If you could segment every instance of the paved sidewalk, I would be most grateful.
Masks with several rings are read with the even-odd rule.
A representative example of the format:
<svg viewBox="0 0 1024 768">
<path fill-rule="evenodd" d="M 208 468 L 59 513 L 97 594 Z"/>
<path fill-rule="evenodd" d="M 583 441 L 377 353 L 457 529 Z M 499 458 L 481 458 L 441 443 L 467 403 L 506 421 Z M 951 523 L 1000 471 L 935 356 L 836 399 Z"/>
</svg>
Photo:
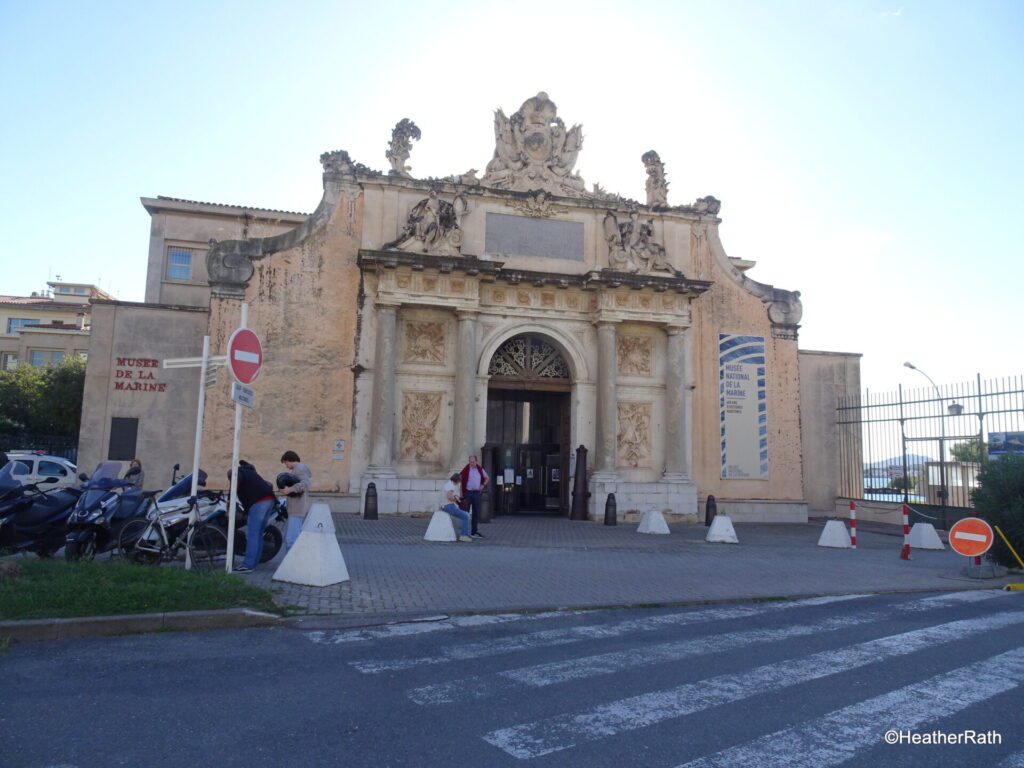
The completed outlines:
<svg viewBox="0 0 1024 768">
<path fill-rule="evenodd" d="M 671 525 L 671 535 L 636 534 L 636 523 L 613 526 L 548 517 L 502 517 L 480 527 L 486 538 L 469 543 L 424 542 L 428 518 L 386 517 L 370 522 L 353 515 L 335 515 L 337 534 L 351 581 L 321 589 L 271 581 L 280 559 L 259 568 L 246 579 L 274 592 L 279 602 L 297 612 L 328 617 L 301 621 L 302 625 L 334 625 L 431 614 L 672 603 L 885 591 L 991 588 L 1022 580 L 1019 574 L 1000 579 L 976 580 L 960 574 L 968 558 L 946 551 L 913 550 L 910 562 L 898 559 L 903 540 L 898 526 L 858 526 L 858 550 L 817 547 L 824 520 L 804 524 L 735 524 L 739 545 L 705 543 L 706 528 L 701 524 Z"/>
</svg>

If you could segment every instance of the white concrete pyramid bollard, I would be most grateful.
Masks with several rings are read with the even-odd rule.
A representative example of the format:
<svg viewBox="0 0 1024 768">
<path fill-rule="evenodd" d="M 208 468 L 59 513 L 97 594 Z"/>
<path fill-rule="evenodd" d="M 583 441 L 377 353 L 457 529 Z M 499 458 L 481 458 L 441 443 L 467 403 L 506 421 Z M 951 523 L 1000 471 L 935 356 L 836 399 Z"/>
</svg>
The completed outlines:
<svg viewBox="0 0 1024 768">
<path fill-rule="evenodd" d="M 945 546 L 939 537 L 933 525 L 934 524 L 918 522 L 913 525 L 909 533 L 909 544 L 911 548 L 938 550 L 944 550 Z"/>
<path fill-rule="evenodd" d="M 818 546 L 837 548 L 851 548 L 851 537 L 844 523 L 838 520 L 828 520 L 822 532 L 818 541 Z"/>
<path fill-rule="evenodd" d="M 719 543 L 739 543 L 733 524 L 729 516 L 722 514 L 718 514 L 713 518 L 705 539 L 706 542 Z"/>
<path fill-rule="evenodd" d="M 650 534 L 670 534 L 669 528 L 661 510 L 650 510 L 645 512 L 641 521 L 637 529 L 637 533 Z"/>
<path fill-rule="evenodd" d="M 424 537 L 425 540 L 430 541 L 452 542 L 457 541 L 457 537 L 453 519 L 449 514 L 439 509 L 433 513 Z"/>
<path fill-rule="evenodd" d="M 315 503 L 305 519 L 299 536 L 274 574 L 273 580 L 303 585 L 322 587 L 347 581 L 350 577 L 336 537 L 335 530 L 328 505 L 323 503 Z"/>
</svg>

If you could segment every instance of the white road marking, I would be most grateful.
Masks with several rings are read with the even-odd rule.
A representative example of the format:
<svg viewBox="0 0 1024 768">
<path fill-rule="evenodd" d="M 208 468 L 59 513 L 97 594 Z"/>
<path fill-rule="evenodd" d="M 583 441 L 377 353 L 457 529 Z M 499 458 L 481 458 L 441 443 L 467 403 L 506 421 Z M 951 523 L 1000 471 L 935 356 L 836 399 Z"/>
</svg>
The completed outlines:
<svg viewBox="0 0 1024 768">
<path fill-rule="evenodd" d="M 789 768 L 833 766 L 850 759 L 861 749 L 881 744 L 887 728 L 912 731 L 925 724 L 958 712 L 972 705 L 1013 689 L 1024 683 L 1024 648 L 1010 651 L 849 706 L 808 722 L 690 762 L 679 768 L 744 768 L 755 765 L 761 768 Z M 978 753 L 978 765 L 985 759 Z"/>
<path fill-rule="evenodd" d="M 423 621 L 394 624 L 378 627 L 351 630 L 313 631 L 306 632 L 305 637 L 314 643 L 331 645 L 345 643 L 408 636 L 471 627 L 486 626 L 514 621 L 526 622 L 550 618 L 579 615 L 585 611 L 560 611 L 528 614 L 496 614 L 461 616 L 440 618 L 436 621 Z"/>
<path fill-rule="evenodd" d="M 986 617 L 968 619 L 885 637 L 846 647 L 760 667 L 745 673 L 725 675 L 611 702 L 577 713 L 569 713 L 492 731 L 482 738 L 516 758 L 531 758 L 570 748 L 580 741 L 595 740 L 634 730 L 716 706 L 741 700 L 754 695 L 847 671 L 949 642 L 1024 622 L 1024 611 L 1009 611 Z"/>
<path fill-rule="evenodd" d="M 559 646 L 593 639 L 613 637 L 694 623 L 747 617 L 763 613 L 860 598 L 867 595 L 842 595 L 758 604 L 754 606 L 732 605 L 628 620 L 612 624 L 593 625 L 552 629 L 503 638 L 450 646 L 439 649 L 439 655 L 356 661 L 350 662 L 351 666 L 366 674 L 377 674 L 423 666 L 484 657 L 534 648 Z M 316 642 L 324 641 L 311 638 Z"/>
<path fill-rule="evenodd" d="M 519 688 L 529 687 L 538 688 L 599 675 L 615 673 L 628 668 L 677 661 L 682 659 L 845 628 L 877 621 L 888 616 L 889 612 L 870 611 L 828 618 L 812 624 L 800 624 L 779 628 L 751 630 L 715 635 L 713 642 L 704 637 L 685 641 L 676 641 L 634 649 L 524 667 L 421 686 L 408 691 L 408 696 L 413 702 L 423 705 L 436 705 L 477 700 Z M 977 591 L 946 594 L 925 598 L 898 606 L 903 613 L 936 609 L 951 604 L 988 599 L 1007 594 L 999 591 Z"/>
</svg>

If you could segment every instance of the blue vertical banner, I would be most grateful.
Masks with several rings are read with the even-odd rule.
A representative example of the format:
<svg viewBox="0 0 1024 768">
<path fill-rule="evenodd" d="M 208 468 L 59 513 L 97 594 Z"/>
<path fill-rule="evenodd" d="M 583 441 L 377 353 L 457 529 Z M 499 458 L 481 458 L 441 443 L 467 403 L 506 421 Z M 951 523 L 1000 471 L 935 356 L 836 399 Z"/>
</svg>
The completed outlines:
<svg viewBox="0 0 1024 768">
<path fill-rule="evenodd" d="M 765 337 L 731 334 L 719 334 L 720 418 L 721 479 L 768 479 L 768 445 L 765 350 Z"/>
</svg>

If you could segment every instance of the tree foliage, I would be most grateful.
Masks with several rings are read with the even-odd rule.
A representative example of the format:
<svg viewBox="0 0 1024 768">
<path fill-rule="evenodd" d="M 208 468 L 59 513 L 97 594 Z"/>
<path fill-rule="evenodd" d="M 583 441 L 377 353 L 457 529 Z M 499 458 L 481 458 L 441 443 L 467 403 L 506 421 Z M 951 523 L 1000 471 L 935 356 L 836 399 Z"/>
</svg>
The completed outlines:
<svg viewBox="0 0 1024 768">
<path fill-rule="evenodd" d="M 972 496 L 976 514 L 991 524 L 998 526 L 1020 556 L 1024 559 L 1024 455 L 1008 454 L 985 464 L 978 475 L 979 487 L 974 490 Z M 1020 566 L 997 534 L 993 545 L 989 552 L 989 558 L 1001 565 L 1012 567 Z"/>
<path fill-rule="evenodd" d="M 981 443 L 975 439 L 970 441 L 954 444 L 950 449 L 953 460 L 960 462 L 972 462 L 977 463 L 981 461 Z"/>
<path fill-rule="evenodd" d="M 86 362 L 77 356 L 68 356 L 57 364 L 40 367 L 21 364 L 12 370 L 0 372 L 0 432 L 13 435 L 54 435 L 77 437 L 80 425 Z"/>
</svg>

